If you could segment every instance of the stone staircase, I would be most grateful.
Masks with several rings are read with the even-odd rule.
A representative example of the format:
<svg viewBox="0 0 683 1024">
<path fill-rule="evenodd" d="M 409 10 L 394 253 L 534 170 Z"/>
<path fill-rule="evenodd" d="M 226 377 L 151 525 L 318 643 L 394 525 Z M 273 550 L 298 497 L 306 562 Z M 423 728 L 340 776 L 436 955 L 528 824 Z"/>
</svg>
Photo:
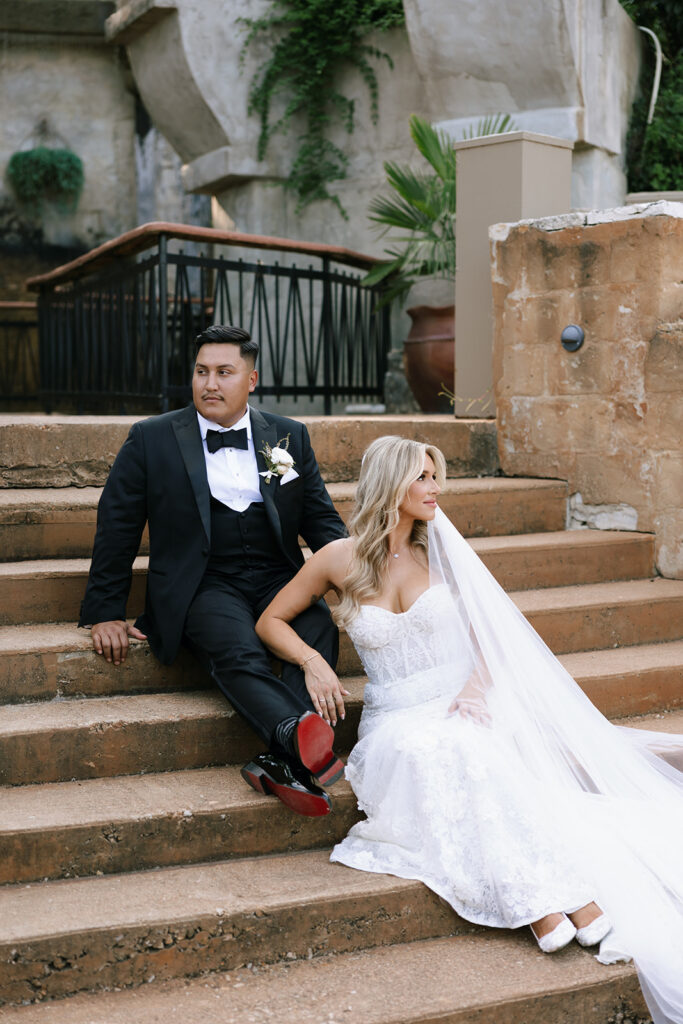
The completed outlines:
<svg viewBox="0 0 683 1024">
<path fill-rule="evenodd" d="M 155 663 L 144 644 L 135 644 L 125 665 L 117 669 L 93 655 L 88 634 L 74 626 L 87 572 L 99 489 L 131 419 L 0 417 L 0 822 L 0 1020 L 5 1024 L 148 1024 L 164 1021 L 277 1024 L 445 1024 L 602 1024 L 646 1018 L 634 971 L 628 964 L 605 968 L 575 944 L 554 957 L 543 957 L 528 933 L 481 929 L 459 918 L 420 883 L 358 872 L 328 862 L 328 850 L 359 816 L 345 781 L 332 789 L 334 812 L 325 819 L 302 819 L 243 785 L 238 768 L 260 745 L 187 656 L 168 668 Z M 343 516 L 349 512 L 361 451 L 372 438 L 388 432 L 427 438 L 443 447 L 452 475 L 440 503 L 590 697 L 605 714 L 654 729 L 683 732 L 683 582 L 653 578 L 653 537 L 638 533 L 565 532 L 566 488 L 562 482 L 494 477 L 494 424 L 441 417 L 309 420 L 312 439 L 333 498 Z M 352 747 L 364 687 L 360 665 L 346 635 L 342 635 L 339 671 L 352 694 L 338 747 Z M 129 614 L 141 606 L 146 562 L 143 548 L 136 567 Z"/>
</svg>

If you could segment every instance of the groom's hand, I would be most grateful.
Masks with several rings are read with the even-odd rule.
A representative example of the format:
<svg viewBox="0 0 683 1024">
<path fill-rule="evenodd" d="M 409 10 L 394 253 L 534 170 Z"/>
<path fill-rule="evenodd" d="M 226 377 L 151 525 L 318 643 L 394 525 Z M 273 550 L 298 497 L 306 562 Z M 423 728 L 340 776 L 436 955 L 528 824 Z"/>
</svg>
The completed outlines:
<svg viewBox="0 0 683 1024">
<path fill-rule="evenodd" d="M 345 709 L 343 697 L 351 694 L 342 687 L 336 674 L 320 654 L 306 664 L 304 670 L 305 682 L 315 710 L 332 726 L 336 725 L 338 716 L 342 721 L 345 717 Z"/>
<path fill-rule="evenodd" d="M 129 637 L 141 640 L 147 639 L 146 635 L 132 625 L 123 620 L 115 620 L 93 624 L 91 630 L 93 646 L 96 653 L 104 656 L 106 661 L 118 665 L 124 662 L 128 653 L 129 645 Z"/>
</svg>

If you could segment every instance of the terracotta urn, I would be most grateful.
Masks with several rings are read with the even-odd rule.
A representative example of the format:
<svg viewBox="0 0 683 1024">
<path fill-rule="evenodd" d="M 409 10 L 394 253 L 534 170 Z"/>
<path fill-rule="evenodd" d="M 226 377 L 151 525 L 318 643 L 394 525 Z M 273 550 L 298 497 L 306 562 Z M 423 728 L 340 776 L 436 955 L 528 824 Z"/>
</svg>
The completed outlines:
<svg viewBox="0 0 683 1024">
<path fill-rule="evenodd" d="M 438 395 L 445 387 L 452 392 L 454 388 L 455 350 L 455 305 L 435 306 L 421 305 L 406 309 L 413 322 L 404 345 L 404 362 L 406 377 L 413 393 L 423 412 L 446 413 L 453 411 L 449 398 Z"/>
</svg>

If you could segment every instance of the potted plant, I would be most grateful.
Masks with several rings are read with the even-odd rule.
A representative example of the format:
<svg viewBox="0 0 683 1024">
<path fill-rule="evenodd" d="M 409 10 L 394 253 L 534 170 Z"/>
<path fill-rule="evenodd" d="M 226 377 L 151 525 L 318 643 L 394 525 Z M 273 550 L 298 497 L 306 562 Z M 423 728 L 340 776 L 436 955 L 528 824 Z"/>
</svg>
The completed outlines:
<svg viewBox="0 0 683 1024">
<path fill-rule="evenodd" d="M 396 298 L 403 303 L 412 287 L 420 280 L 443 279 L 455 283 L 456 158 L 451 138 L 416 114 L 410 118 L 410 134 L 418 151 L 428 164 L 428 169 L 417 171 L 389 160 L 383 164 L 393 195 L 376 197 L 370 204 L 370 219 L 387 231 L 393 230 L 403 232 L 392 237 L 392 247 L 385 250 L 389 258 L 377 263 L 363 280 L 370 286 L 385 281 L 384 303 Z M 454 371 L 455 305 L 442 306 L 417 305 L 406 310 L 413 323 L 404 345 L 404 365 L 409 385 L 424 412 L 444 412 L 450 410 L 451 400 L 442 391 L 453 387 Z M 509 115 L 496 114 L 483 119 L 465 137 L 476 137 L 514 130 Z"/>
</svg>

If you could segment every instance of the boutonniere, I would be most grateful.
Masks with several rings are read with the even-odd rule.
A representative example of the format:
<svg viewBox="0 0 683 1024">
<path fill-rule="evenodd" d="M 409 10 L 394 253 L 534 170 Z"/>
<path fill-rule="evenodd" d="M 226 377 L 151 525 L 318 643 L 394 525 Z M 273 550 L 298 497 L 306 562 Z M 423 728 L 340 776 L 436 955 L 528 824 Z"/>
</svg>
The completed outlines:
<svg viewBox="0 0 683 1024">
<path fill-rule="evenodd" d="M 288 434 L 286 438 L 279 440 L 275 446 L 271 447 L 268 443 L 264 443 L 264 447 L 259 451 L 264 457 L 267 469 L 259 474 L 265 478 L 265 482 L 269 483 L 273 475 L 282 477 L 290 471 L 296 463 L 288 450 L 289 446 L 290 435 Z"/>
</svg>

